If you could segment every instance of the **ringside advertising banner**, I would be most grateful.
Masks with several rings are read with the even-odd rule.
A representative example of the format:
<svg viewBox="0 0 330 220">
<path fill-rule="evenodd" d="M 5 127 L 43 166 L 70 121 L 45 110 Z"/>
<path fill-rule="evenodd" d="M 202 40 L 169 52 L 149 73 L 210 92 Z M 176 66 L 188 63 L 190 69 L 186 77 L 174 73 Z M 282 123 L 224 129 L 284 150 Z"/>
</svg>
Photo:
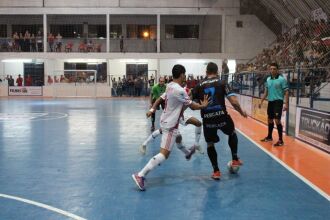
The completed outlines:
<svg viewBox="0 0 330 220">
<path fill-rule="evenodd" d="M 296 120 L 296 137 L 313 145 L 329 153 L 330 153 L 330 113 L 322 112 L 314 110 L 297 107 Z"/>
<path fill-rule="evenodd" d="M 22 87 L 15 86 L 12 86 L 8 87 L 8 95 L 11 96 L 42 96 L 42 87 L 38 86 L 32 86 L 26 87 L 22 86 Z"/>
</svg>

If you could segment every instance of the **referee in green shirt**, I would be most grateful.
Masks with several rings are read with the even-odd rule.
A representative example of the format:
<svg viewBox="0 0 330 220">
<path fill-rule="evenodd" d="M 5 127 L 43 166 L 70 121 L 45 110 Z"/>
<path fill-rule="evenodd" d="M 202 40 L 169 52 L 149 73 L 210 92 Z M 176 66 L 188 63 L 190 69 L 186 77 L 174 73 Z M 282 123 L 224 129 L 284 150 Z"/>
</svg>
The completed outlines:
<svg viewBox="0 0 330 220">
<path fill-rule="evenodd" d="M 283 127 L 281 123 L 282 110 L 285 111 L 288 109 L 289 91 L 288 85 L 286 80 L 283 76 L 279 74 L 278 69 L 278 63 L 271 63 L 270 68 L 271 76 L 268 77 L 265 86 L 265 92 L 263 96 L 259 105 L 259 109 L 267 96 L 268 99 L 268 105 L 267 109 L 268 119 L 268 136 L 261 140 L 263 142 L 268 142 L 273 140 L 272 136 L 272 132 L 274 127 L 274 118 L 275 120 L 276 126 L 278 130 L 279 137 L 279 141 L 273 145 L 276 146 L 283 146 L 284 144 L 282 136 Z"/>
<path fill-rule="evenodd" d="M 152 107 L 154 102 L 165 92 L 166 88 L 165 82 L 165 78 L 164 77 L 160 77 L 159 79 L 159 83 L 154 85 L 151 90 L 150 99 L 150 108 Z M 154 112 L 151 117 L 152 125 L 151 127 L 151 131 L 154 131 L 155 129 L 155 112 Z M 162 103 L 162 107 L 164 110 L 164 103 Z M 159 108 L 158 109 L 159 111 Z"/>
</svg>

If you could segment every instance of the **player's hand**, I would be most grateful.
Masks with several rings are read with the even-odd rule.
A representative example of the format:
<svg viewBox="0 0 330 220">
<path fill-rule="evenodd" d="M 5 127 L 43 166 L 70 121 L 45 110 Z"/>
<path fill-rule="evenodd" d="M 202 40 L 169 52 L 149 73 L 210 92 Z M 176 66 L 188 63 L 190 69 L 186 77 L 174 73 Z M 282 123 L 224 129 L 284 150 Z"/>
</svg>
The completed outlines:
<svg viewBox="0 0 330 220">
<path fill-rule="evenodd" d="M 209 103 L 209 96 L 208 95 L 204 95 L 204 99 L 202 101 L 201 99 L 201 104 L 203 108 L 207 107 Z"/>
<path fill-rule="evenodd" d="M 153 112 L 149 111 L 146 113 L 146 117 L 148 118 L 151 117 L 152 113 Z"/>
<path fill-rule="evenodd" d="M 246 112 L 247 111 L 242 111 L 241 115 L 245 118 L 249 117 L 248 116 Z"/>
<path fill-rule="evenodd" d="M 287 104 L 284 104 L 283 109 L 283 111 L 287 111 L 288 109 L 288 108 Z"/>
</svg>

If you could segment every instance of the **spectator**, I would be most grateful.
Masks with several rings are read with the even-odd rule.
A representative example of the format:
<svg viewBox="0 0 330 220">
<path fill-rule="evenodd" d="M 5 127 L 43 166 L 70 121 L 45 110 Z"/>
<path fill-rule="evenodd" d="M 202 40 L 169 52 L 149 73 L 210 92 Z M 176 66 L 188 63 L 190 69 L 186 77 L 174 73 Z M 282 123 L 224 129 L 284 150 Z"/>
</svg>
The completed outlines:
<svg viewBox="0 0 330 220">
<path fill-rule="evenodd" d="M 32 81 L 33 81 L 31 76 L 29 73 L 27 77 L 25 80 L 25 86 L 32 86 Z"/>
<path fill-rule="evenodd" d="M 41 32 L 42 31 L 38 31 L 36 38 L 38 52 L 42 52 L 43 50 L 43 36 Z"/>
<path fill-rule="evenodd" d="M 18 86 L 22 86 L 23 82 L 23 79 L 19 73 L 17 80 L 16 78 L 17 87 Z"/>
<path fill-rule="evenodd" d="M 8 79 L 8 86 L 14 86 L 14 80 L 10 74 L 10 77 Z"/>
</svg>

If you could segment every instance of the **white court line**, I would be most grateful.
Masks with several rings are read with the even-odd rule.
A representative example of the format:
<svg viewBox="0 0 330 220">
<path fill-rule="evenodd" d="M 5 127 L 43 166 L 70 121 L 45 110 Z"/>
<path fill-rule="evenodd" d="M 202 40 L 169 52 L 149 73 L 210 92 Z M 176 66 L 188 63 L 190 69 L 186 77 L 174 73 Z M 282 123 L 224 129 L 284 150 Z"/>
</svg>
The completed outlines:
<svg viewBox="0 0 330 220">
<path fill-rule="evenodd" d="M 290 167 L 285 163 L 277 157 L 265 149 L 259 144 L 252 139 L 237 128 L 234 128 L 238 131 L 246 138 L 250 141 L 267 154 L 289 171 L 304 182 L 318 193 L 329 201 L 330 201 L 330 196 L 322 190 L 307 179 L 296 171 Z"/>
<path fill-rule="evenodd" d="M 13 196 L 8 195 L 4 194 L 0 194 L 0 198 L 1 197 L 18 201 L 32 205 L 49 210 L 50 211 L 55 212 L 60 214 L 71 218 L 77 220 L 86 220 L 86 219 L 73 214 L 57 208 L 44 204 L 30 200 Z"/>
</svg>

